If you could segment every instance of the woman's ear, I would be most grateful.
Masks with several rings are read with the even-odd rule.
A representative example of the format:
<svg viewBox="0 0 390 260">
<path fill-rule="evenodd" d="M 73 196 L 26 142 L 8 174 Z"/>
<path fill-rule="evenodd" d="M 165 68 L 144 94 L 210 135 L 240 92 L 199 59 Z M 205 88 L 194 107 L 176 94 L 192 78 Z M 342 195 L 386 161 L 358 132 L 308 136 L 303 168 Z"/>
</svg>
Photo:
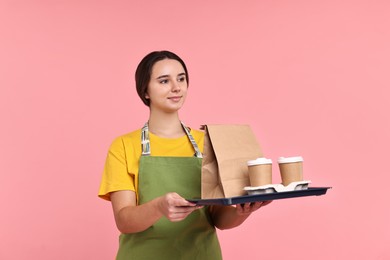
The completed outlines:
<svg viewBox="0 0 390 260">
<path fill-rule="evenodd" d="M 150 99 L 149 95 L 147 94 L 149 93 L 145 93 L 145 99 Z"/>
</svg>

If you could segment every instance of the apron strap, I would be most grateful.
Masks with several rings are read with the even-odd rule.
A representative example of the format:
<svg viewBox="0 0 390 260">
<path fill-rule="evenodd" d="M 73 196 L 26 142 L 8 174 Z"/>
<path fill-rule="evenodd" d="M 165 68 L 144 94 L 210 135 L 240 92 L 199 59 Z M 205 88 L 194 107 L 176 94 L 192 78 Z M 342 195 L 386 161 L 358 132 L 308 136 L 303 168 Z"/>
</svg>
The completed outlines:
<svg viewBox="0 0 390 260">
<path fill-rule="evenodd" d="M 148 127 L 148 121 L 143 127 L 141 133 L 141 138 L 142 152 L 142 156 L 150 156 L 151 153 L 150 150 L 149 132 Z"/>
<path fill-rule="evenodd" d="M 141 133 L 142 157 L 143 156 L 150 156 L 151 154 L 149 136 L 148 121 L 143 127 Z M 203 157 L 195 140 L 191 134 L 189 128 L 185 126 L 183 122 L 181 122 L 181 124 L 194 149 L 195 153 L 194 156 L 198 158 L 203 158 Z"/>
</svg>

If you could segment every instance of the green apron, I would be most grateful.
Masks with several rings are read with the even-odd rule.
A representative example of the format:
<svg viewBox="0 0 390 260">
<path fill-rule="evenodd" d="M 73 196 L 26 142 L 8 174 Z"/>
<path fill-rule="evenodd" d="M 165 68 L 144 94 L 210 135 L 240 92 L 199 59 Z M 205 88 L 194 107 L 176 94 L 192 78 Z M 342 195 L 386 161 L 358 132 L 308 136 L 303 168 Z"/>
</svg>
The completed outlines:
<svg viewBox="0 0 390 260">
<path fill-rule="evenodd" d="M 163 217 L 146 230 L 141 232 L 129 234 L 120 234 L 120 244 L 117 256 L 117 260 L 128 259 L 156 259 L 161 260 L 188 259 L 215 260 L 222 259 L 220 247 L 215 229 L 208 211 L 207 206 L 191 213 L 186 219 L 178 222 L 170 222 L 167 218 Z M 141 138 L 142 150 L 142 155 L 140 159 L 139 176 L 139 204 L 143 204 L 169 192 L 175 192 L 185 198 L 200 197 L 201 185 L 201 174 L 202 156 L 195 141 L 191 135 L 188 128 L 183 125 L 185 131 L 195 150 L 195 157 L 164 157 L 150 156 L 150 147 L 148 130 L 148 126 L 146 123 L 142 130 Z"/>
</svg>

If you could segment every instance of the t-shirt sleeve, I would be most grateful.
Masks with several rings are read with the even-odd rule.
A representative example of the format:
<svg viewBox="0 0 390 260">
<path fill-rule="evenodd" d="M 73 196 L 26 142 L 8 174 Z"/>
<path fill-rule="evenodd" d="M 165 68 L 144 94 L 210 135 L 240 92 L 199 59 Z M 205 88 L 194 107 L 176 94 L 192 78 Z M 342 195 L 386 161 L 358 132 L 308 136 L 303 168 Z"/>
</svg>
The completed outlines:
<svg viewBox="0 0 390 260">
<path fill-rule="evenodd" d="M 134 175 L 128 172 L 128 163 L 126 153 L 125 151 L 132 152 L 132 147 L 125 147 L 124 142 L 122 137 L 119 137 L 112 143 L 109 149 L 106 160 L 103 173 L 98 196 L 103 199 L 110 200 L 110 193 L 115 191 L 126 190 L 130 190 L 135 191 L 135 186 Z M 130 142 L 127 142 L 128 145 L 131 145 Z"/>
</svg>

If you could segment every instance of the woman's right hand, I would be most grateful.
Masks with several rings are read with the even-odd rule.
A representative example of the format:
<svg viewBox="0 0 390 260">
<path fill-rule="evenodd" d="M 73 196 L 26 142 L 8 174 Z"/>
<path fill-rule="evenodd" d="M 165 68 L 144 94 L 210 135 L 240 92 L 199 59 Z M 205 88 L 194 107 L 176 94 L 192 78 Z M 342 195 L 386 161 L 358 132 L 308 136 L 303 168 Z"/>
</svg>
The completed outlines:
<svg viewBox="0 0 390 260">
<path fill-rule="evenodd" d="M 181 197 L 179 194 L 172 192 L 158 198 L 157 207 L 161 214 L 165 216 L 169 220 L 172 222 L 177 222 L 183 220 L 190 214 L 195 210 L 202 208 L 202 206 L 197 206 Z"/>
<path fill-rule="evenodd" d="M 134 233 L 144 231 L 152 225 L 162 217 L 165 216 L 170 221 L 175 222 L 183 220 L 191 213 L 201 207 L 189 202 L 176 193 L 168 193 L 164 196 L 158 197 L 142 205 L 136 205 L 136 195 L 134 191 L 125 190 L 111 193 L 110 196 L 117 226 L 119 231 L 123 233 Z"/>
</svg>

